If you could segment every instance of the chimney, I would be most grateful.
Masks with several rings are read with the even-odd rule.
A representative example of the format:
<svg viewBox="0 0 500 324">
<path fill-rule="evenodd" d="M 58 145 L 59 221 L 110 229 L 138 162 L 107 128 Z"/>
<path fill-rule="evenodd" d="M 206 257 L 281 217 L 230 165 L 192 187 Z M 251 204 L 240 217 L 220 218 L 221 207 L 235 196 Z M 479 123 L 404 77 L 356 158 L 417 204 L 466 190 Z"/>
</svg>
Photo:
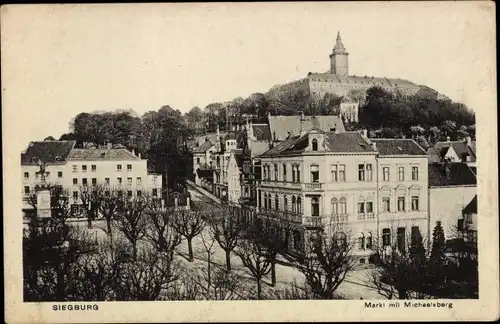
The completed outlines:
<svg viewBox="0 0 500 324">
<path fill-rule="evenodd" d="M 362 135 L 366 138 L 368 138 L 367 129 L 363 129 L 362 131 Z"/>
<path fill-rule="evenodd" d="M 450 143 L 450 137 L 448 135 L 446 139 L 448 143 L 449 141 Z"/>
<path fill-rule="evenodd" d="M 138 156 L 141 160 L 141 153 L 139 151 Z"/>
<path fill-rule="evenodd" d="M 136 153 L 135 155 L 135 149 L 132 149 L 132 153 L 135 157 Z"/>
<path fill-rule="evenodd" d="M 377 142 L 372 141 L 371 144 L 372 144 L 372 148 L 375 150 L 377 150 L 376 143 Z"/>
<path fill-rule="evenodd" d="M 471 137 L 469 136 L 468 135 L 465 139 L 465 141 L 468 147 L 472 146 L 471 145 Z"/>
</svg>

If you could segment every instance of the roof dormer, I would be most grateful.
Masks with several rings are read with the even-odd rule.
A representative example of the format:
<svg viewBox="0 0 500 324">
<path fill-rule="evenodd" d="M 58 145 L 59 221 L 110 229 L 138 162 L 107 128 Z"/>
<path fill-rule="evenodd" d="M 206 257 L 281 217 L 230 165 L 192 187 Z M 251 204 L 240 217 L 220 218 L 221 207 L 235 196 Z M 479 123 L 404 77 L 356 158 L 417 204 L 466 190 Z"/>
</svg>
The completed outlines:
<svg viewBox="0 0 500 324">
<path fill-rule="evenodd" d="M 308 145 L 305 151 L 312 152 L 324 152 L 325 150 L 325 143 L 324 145 L 325 138 L 325 134 L 321 131 L 316 129 L 312 129 L 308 134 Z"/>
</svg>

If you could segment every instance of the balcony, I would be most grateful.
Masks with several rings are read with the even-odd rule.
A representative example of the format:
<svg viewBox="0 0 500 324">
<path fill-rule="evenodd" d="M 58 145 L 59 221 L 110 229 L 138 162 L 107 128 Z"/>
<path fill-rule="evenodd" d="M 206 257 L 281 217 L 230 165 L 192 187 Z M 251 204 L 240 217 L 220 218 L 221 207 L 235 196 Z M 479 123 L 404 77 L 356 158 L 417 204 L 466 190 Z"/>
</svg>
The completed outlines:
<svg viewBox="0 0 500 324">
<path fill-rule="evenodd" d="M 303 225 L 307 227 L 321 227 L 325 225 L 325 223 L 326 217 L 316 216 L 304 216 L 303 219 Z"/>
<path fill-rule="evenodd" d="M 256 198 L 248 197 L 242 197 L 239 199 L 239 203 L 243 205 L 250 205 L 255 206 L 256 204 Z"/>
<path fill-rule="evenodd" d="M 311 190 L 322 190 L 322 183 L 316 182 L 312 182 L 314 183 L 303 183 L 302 186 L 303 189 L 306 190 L 310 191 Z"/>
<path fill-rule="evenodd" d="M 265 209 L 261 208 L 259 212 L 260 217 L 261 216 L 268 217 L 281 220 L 282 221 L 287 221 L 299 224 L 303 223 L 302 222 L 302 214 L 295 213 L 289 212 L 291 211 L 286 211 L 270 209 Z"/>
<path fill-rule="evenodd" d="M 261 185 L 263 186 L 272 187 L 289 188 L 300 189 L 302 188 L 302 184 L 298 182 L 278 181 L 265 180 L 261 180 Z"/>
</svg>

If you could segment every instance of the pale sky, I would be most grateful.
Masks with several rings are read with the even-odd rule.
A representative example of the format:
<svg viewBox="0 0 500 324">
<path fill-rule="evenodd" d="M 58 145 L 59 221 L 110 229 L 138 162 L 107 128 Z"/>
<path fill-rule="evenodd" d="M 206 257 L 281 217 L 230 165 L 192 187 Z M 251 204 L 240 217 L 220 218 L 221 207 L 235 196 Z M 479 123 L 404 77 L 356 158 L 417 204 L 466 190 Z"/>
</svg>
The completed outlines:
<svg viewBox="0 0 500 324">
<path fill-rule="evenodd" d="M 211 102 L 228 101 L 238 96 L 245 97 L 256 92 L 266 92 L 271 86 L 304 77 L 310 72 L 326 72 L 329 68 L 329 57 L 339 30 L 349 55 L 349 75 L 402 78 L 429 86 L 455 100 L 466 104 L 477 112 L 495 80 L 494 6 L 486 3 L 361 3 L 297 3 L 211 4 L 67 5 L 2 6 L 2 70 L 4 139 L 6 130 L 12 130 L 23 148 L 31 140 L 41 140 L 49 134 L 57 138 L 69 130 L 69 122 L 77 113 L 131 108 L 139 114 L 168 105 L 185 113 L 194 106 L 204 107 Z"/>
</svg>

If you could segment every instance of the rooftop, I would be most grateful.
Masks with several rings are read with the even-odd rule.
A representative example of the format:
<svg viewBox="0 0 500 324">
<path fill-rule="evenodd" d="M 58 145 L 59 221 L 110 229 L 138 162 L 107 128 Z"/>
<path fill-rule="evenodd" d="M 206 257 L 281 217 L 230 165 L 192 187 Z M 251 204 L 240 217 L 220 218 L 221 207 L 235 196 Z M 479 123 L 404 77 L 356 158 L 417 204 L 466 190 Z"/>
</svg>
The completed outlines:
<svg viewBox="0 0 500 324">
<path fill-rule="evenodd" d="M 371 152 L 375 153 L 375 151 L 363 137 L 359 132 L 346 132 L 342 133 L 324 132 L 325 138 L 324 142 L 327 152 L 342 153 L 360 153 Z M 263 157 L 274 156 L 279 155 L 298 154 L 303 153 L 309 142 L 309 132 L 301 136 L 299 135 L 291 136 L 287 139 L 261 155 Z"/>
<path fill-rule="evenodd" d="M 131 152 L 126 149 L 73 149 L 70 153 L 67 158 L 69 160 L 130 160 L 142 160 L 137 156 Z"/>
<path fill-rule="evenodd" d="M 412 139 L 369 139 L 376 144 L 376 148 L 379 153 L 383 156 L 400 155 L 426 156 L 427 154 L 425 150 L 421 147 Z"/>
<path fill-rule="evenodd" d="M 325 73 L 311 73 L 307 76 L 310 81 L 311 79 L 321 81 L 334 81 L 338 83 L 347 83 L 362 84 L 366 84 L 370 86 L 376 86 L 403 87 L 409 87 L 417 89 L 421 86 L 410 81 L 402 79 L 390 78 L 384 78 L 369 76 L 346 76 L 338 75 L 329 72 Z"/>
<path fill-rule="evenodd" d="M 202 144 L 200 146 L 193 149 L 193 153 L 203 153 L 205 152 L 213 146 L 212 142 L 209 139 Z"/>
<path fill-rule="evenodd" d="M 435 149 L 439 150 L 441 159 L 445 156 L 449 148 L 452 147 L 460 159 L 465 155 L 471 156 L 471 162 L 476 161 L 476 157 L 475 150 L 476 145 L 475 141 L 471 141 L 471 145 L 469 146 L 466 141 L 443 141 L 441 142 L 437 142 L 434 146 Z"/>
<path fill-rule="evenodd" d="M 465 214 L 477 214 L 477 195 L 475 195 L 473 199 L 469 203 L 463 210 L 462 212 Z"/>
<path fill-rule="evenodd" d="M 456 186 L 469 185 L 477 185 L 477 178 L 473 171 L 469 168 L 467 164 L 463 163 L 431 163 L 428 167 L 428 179 L 430 187 Z"/>
<path fill-rule="evenodd" d="M 306 131 L 316 128 L 328 133 L 334 129 L 339 132 L 345 132 L 345 128 L 341 119 L 337 116 L 330 115 L 310 116 L 303 116 L 296 115 L 294 116 L 268 116 L 269 126 L 270 132 L 277 141 L 283 141 L 288 137 L 289 133 L 292 135 L 299 135 L 302 129 Z"/>
<path fill-rule="evenodd" d="M 36 142 L 31 142 L 25 152 L 21 153 L 21 164 L 38 164 L 38 160 L 44 161 L 47 164 L 60 162 L 64 162 L 67 158 L 77 141 L 34 141 Z"/>
</svg>

